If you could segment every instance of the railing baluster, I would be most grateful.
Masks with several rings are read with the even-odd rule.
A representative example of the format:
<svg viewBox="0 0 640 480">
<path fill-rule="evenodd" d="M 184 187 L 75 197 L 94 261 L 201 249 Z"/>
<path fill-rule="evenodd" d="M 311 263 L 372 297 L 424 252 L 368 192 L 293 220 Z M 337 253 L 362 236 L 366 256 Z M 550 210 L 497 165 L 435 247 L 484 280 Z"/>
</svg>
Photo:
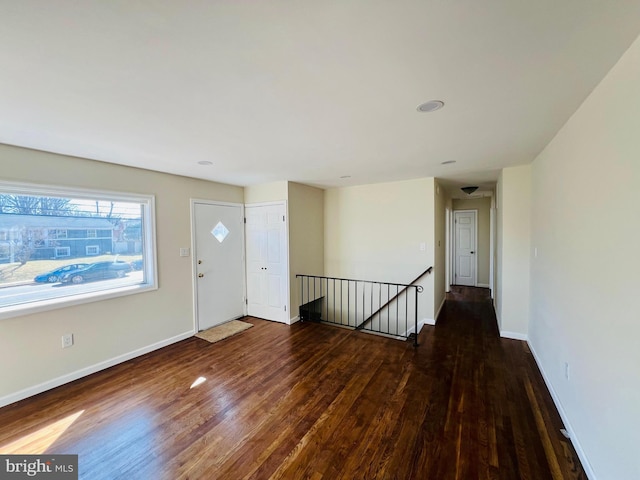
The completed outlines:
<svg viewBox="0 0 640 480">
<path fill-rule="evenodd" d="M 415 312 L 414 310 L 415 316 L 415 322 L 414 326 L 415 328 L 414 347 L 418 347 L 418 333 L 417 329 L 418 321 L 418 296 L 417 294 L 419 290 L 416 287 L 415 292 Z"/>
<path fill-rule="evenodd" d="M 399 303 L 398 301 L 395 302 L 396 306 L 396 335 L 398 335 L 399 331 L 399 313 L 398 309 Z M 398 296 L 399 287 L 397 286 L 396 286 L 396 299 Z"/>
<path fill-rule="evenodd" d="M 409 297 L 410 289 L 407 289 L 405 292 L 405 331 L 408 331 L 408 301 Z"/>
<path fill-rule="evenodd" d="M 379 299 L 378 310 L 382 309 L 382 285 L 380 282 L 379 287 Z M 379 329 L 382 330 L 382 313 L 380 310 L 378 314 L 378 321 Z"/>
<path fill-rule="evenodd" d="M 370 307 L 370 315 L 373 315 L 373 295 L 374 283 L 371 284 Z"/>
<path fill-rule="evenodd" d="M 362 312 L 363 322 L 366 317 L 365 310 L 365 297 L 366 285 L 367 284 L 363 283 L 362 288 Z"/>
<path fill-rule="evenodd" d="M 358 283 L 357 281 L 355 282 L 354 299 L 355 312 L 354 314 L 355 320 L 355 324 L 358 324 L 358 299 L 357 295 L 358 289 Z"/>
<path fill-rule="evenodd" d="M 335 289 L 335 279 L 332 279 L 333 291 L 333 319 L 335 323 L 335 302 L 336 298 Z"/>
<path fill-rule="evenodd" d="M 348 281 L 347 284 L 347 325 L 350 325 L 350 281 Z"/>
<path fill-rule="evenodd" d="M 343 324 L 343 315 L 344 311 L 343 304 L 343 291 L 344 289 L 343 284 L 343 280 L 340 280 L 340 304 L 341 320 L 340 322 L 342 326 Z"/>
<path fill-rule="evenodd" d="M 390 312 L 391 304 L 387 303 L 387 333 L 391 333 L 391 317 Z M 391 297 L 391 293 L 390 291 L 391 285 L 387 284 L 387 302 L 388 302 Z"/>
</svg>

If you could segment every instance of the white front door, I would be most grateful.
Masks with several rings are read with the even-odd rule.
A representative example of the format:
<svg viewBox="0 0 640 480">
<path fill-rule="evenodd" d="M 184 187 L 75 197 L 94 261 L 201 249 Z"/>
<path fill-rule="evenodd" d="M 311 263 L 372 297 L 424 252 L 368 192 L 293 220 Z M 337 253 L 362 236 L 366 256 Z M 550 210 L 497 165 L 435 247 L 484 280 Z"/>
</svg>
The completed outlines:
<svg viewBox="0 0 640 480">
<path fill-rule="evenodd" d="M 288 323 L 289 314 L 286 310 L 288 302 L 288 263 L 285 212 L 285 204 L 273 204 L 275 205 L 246 206 L 247 282 L 247 288 L 248 314 L 260 318 Z"/>
<path fill-rule="evenodd" d="M 244 315 L 244 265 L 243 261 L 244 241 L 243 206 L 236 204 L 215 204 L 197 201 L 193 201 L 194 268 L 196 288 L 196 299 L 195 303 L 197 330 L 201 331 L 211 327 Z"/>
<path fill-rule="evenodd" d="M 454 273 L 455 275 L 453 283 L 457 285 L 476 286 L 476 267 L 477 263 L 476 240 L 477 233 L 476 228 L 476 223 L 477 212 L 474 210 L 466 211 L 454 211 Z"/>
</svg>

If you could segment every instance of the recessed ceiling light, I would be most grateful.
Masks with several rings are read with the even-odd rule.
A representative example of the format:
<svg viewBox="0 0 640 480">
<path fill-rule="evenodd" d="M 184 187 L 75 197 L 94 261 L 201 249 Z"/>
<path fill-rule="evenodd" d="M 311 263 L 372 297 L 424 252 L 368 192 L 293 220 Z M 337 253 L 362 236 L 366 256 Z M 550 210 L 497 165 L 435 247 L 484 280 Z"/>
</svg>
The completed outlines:
<svg viewBox="0 0 640 480">
<path fill-rule="evenodd" d="M 351 178 L 351 176 L 349 175 L 344 175 L 339 178 L 344 179 Z"/>
<path fill-rule="evenodd" d="M 422 104 L 417 107 L 417 111 L 420 112 L 426 113 L 428 112 L 432 112 L 440 109 L 444 106 L 444 102 L 443 102 L 439 100 L 432 100 Z"/>
<path fill-rule="evenodd" d="M 213 162 L 209 161 L 198 161 L 197 163 L 200 165 L 208 166 L 213 165 Z"/>
<path fill-rule="evenodd" d="M 442 165 L 445 165 L 457 163 L 456 162 L 455 160 L 450 160 L 448 161 L 441 162 Z"/>
</svg>

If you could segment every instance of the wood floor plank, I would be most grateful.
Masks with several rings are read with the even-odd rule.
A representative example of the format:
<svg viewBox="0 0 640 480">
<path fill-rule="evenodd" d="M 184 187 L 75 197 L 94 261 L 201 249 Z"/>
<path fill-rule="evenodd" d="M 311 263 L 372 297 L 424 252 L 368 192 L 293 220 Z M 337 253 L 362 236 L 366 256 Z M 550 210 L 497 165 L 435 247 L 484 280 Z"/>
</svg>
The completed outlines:
<svg viewBox="0 0 640 480">
<path fill-rule="evenodd" d="M 247 317 L 255 327 L 213 345 L 194 337 L 42 394 L 0 409 L 0 453 L 79 453 L 80 478 L 89 480 L 138 479 L 435 479 L 586 479 L 571 443 L 560 434 L 562 423 L 526 343 L 500 338 L 487 290 L 456 287 L 449 296 L 436 327 L 425 326 L 419 337 L 419 348 L 404 342 L 313 323 L 300 323 L 289 326 Z M 192 388 L 199 376 L 207 380 Z"/>
</svg>

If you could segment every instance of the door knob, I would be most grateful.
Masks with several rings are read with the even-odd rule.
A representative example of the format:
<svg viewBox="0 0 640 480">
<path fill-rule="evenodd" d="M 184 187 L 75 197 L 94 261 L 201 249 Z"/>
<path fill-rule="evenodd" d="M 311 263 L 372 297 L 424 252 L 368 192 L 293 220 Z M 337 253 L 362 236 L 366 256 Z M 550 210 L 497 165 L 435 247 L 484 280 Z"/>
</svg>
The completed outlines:
<svg viewBox="0 0 640 480">
<path fill-rule="evenodd" d="M 198 264 L 202 264 L 202 260 L 198 260 Z"/>
<path fill-rule="evenodd" d="M 198 274 L 198 276 L 199 278 L 203 278 L 205 276 L 203 275 L 205 274 L 202 273 Z"/>
</svg>

